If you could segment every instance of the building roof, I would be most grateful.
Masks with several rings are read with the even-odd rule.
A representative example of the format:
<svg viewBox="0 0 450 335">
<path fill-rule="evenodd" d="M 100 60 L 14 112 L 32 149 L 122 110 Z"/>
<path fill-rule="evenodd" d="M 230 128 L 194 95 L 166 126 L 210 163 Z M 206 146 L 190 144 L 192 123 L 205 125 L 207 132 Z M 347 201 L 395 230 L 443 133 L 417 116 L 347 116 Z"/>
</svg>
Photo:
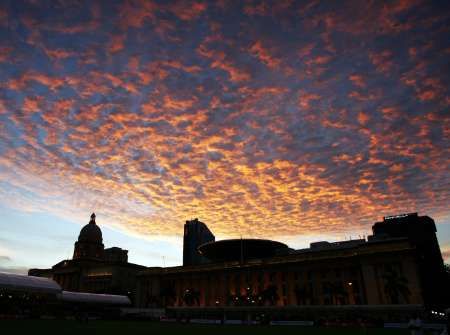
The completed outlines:
<svg viewBox="0 0 450 335">
<path fill-rule="evenodd" d="M 210 271 L 220 271 L 237 268 L 267 266 L 302 263 L 303 264 L 321 261 L 338 262 L 342 262 L 343 259 L 347 259 L 363 257 L 375 255 L 385 255 L 394 253 L 403 255 L 403 253 L 414 255 L 413 252 L 415 249 L 406 238 L 399 238 L 397 239 L 391 239 L 369 242 L 357 245 L 350 248 L 338 248 L 312 249 L 311 248 L 300 250 L 283 255 L 277 255 L 273 257 L 262 259 L 251 259 L 244 262 L 234 261 L 222 263 L 211 263 L 192 266 L 158 267 L 147 268 L 139 273 L 139 276 L 152 275 L 187 273 Z"/>
<path fill-rule="evenodd" d="M 276 241 L 261 239 L 229 239 L 213 242 L 209 242 L 202 245 L 198 248 L 200 254 L 213 261 L 237 261 L 257 258 L 258 259 L 276 256 L 278 251 L 283 250 L 288 250 L 288 246 L 286 244 Z"/>
<path fill-rule="evenodd" d="M 91 214 L 91 218 L 90 222 L 81 229 L 78 239 L 79 242 L 85 242 L 98 244 L 102 244 L 103 239 L 102 238 L 102 234 L 101 230 L 97 224 L 96 226 L 95 217 L 95 213 Z"/>
<path fill-rule="evenodd" d="M 129 297 L 120 295 L 100 294 L 63 291 L 59 296 L 60 300 L 68 302 L 89 303 L 101 304 L 108 305 L 131 305 L 131 301 L 130 301 Z"/>
<path fill-rule="evenodd" d="M 53 294 L 60 293 L 62 290 L 60 286 L 56 282 L 52 280 L 47 278 L 13 274 L 5 273 L 0 273 L 0 289 L 19 291 L 33 292 L 42 293 Z"/>
</svg>

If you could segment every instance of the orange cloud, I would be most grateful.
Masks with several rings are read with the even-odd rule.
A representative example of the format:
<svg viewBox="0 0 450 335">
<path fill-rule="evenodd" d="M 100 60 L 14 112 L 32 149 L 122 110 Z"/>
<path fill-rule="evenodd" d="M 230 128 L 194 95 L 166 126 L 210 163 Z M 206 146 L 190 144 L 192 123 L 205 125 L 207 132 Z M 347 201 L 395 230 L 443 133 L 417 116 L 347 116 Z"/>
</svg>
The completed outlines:
<svg viewBox="0 0 450 335">
<path fill-rule="evenodd" d="M 250 16 L 257 15 L 263 16 L 268 15 L 269 11 L 270 13 L 270 8 L 267 4 L 267 3 L 263 1 L 257 4 L 253 4 L 247 3 L 244 8 L 244 13 Z"/>
<path fill-rule="evenodd" d="M 196 103 L 196 99 L 186 100 L 188 99 L 183 100 L 179 99 L 174 99 L 169 96 L 165 95 L 167 96 L 164 96 L 164 101 L 163 105 L 165 108 L 172 109 L 177 109 L 184 110 L 190 108 Z"/>
<path fill-rule="evenodd" d="M 313 93 L 310 93 L 303 91 L 300 92 L 299 101 L 299 106 L 305 109 L 309 109 L 311 101 L 319 100 L 322 97 L 318 95 Z"/>
<path fill-rule="evenodd" d="M 202 2 L 193 2 L 177 1 L 172 5 L 168 7 L 169 11 L 175 15 L 182 20 L 189 21 L 196 19 L 207 9 L 206 3 Z"/>
<path fill-rule="evenodd" d="M 114 35 L 112 36 L 109 48 L 109 52 L 114 53 L 121 51 L 124 47 L 124 43 L 126 38 L 127 37 L 123 34 L 119 35 Z"/>
<path fill-rule="evenodd" d="M 121 6 L 119 10 L 120 16 L 120 25 L 122 29 L 126 29 L 130 27 L 135 28 L 143 27 L 142 26 L 147 19 L 152 20 L 156 19 L 156 11 L 158 10 L 158 6 L 154 2 L 150 0 L 146 1 L 132 0 L 126 0 Z"/>
<path fill-rule="evenodd" d="M 225 71 L 229 76 L 231 81 L 236 82 L 248 81 L 252 78 L 249 73 L 242 69 L 237 68 L 232 62 L 228 60 L 226 54 L 223 52 L 215 50 L 209 50 L 206 46 L 202 44 L 198 49 L 198 53 L 204 57 L 208 58 L 212 60 L 211 64 L 211 68 L 216 68 Z"/>
<path fill-rule="evenodd" d="M 252 45 L 249 51 L 263 63 L 270 68 L 275 68 L 279 67 L 280 63 L 280 60 L 272 56 L 269 52 L 269 50 L 263 47 L 261 41 L 258 41 Z"/>
<path fill-rule="evenodd" d="M 364 80 L 363 76 L 354 74 L 354 75 L 349 76 L 349 80 L 356 86 L 362 88 L 366 87 L 366 84 Z"/>
<path fill-rule="evenodd" d="M 357 118 L 357 119 L 360 124 L 364 126 L 369 122 L 370 118 L 368 114 L 367 113 L 359 112 Z"/>
<path fill-rule="evenodd" d="M 377 71 L 382 72 L 380 73 L 388 74 L 394 64 L 391 59 L 392 55 L 391 51 L 387 50 L 385 50 L 381 52 L 373 52 L 369 53 L 369 56 L 370 60 L 375 67 Z"/>
</svg>

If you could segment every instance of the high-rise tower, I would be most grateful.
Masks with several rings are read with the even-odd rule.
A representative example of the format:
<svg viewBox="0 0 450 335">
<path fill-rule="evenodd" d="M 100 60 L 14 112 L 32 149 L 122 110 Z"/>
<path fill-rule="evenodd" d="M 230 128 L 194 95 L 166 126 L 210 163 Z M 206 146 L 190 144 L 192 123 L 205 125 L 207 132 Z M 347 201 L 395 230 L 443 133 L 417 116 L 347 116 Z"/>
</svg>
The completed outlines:
<svg viewBox="0 0 450 335">
<path fill-rule="evenodd" d="M 183 259 L 183 265 L 193 265 L 205 263 L 209 261 L 199 253 L 197 249 L 202 244 L 215 241 L 215 237 L 204 223 L 199 221 L 196 217 L 196 219 L 190 221 L 186 221 L 184 228 Z"/>
</svg>

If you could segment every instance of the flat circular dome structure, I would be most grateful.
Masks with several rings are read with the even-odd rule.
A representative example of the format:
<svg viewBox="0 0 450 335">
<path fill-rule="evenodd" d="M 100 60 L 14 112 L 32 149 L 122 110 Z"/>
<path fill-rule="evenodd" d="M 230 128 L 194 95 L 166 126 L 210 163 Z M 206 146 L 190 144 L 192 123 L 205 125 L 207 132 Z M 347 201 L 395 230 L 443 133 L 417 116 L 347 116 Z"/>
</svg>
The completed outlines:
<svg viewBox="0 0 450 335">
<path fill-rule="evenodd" d="M 280 252 L 287 251 L 289 247 L 285 244 L 277 241 L 262 239 L 228 239 L 214 242 L 208 242 L 198 247 L 199 253 L 212 261 L 218 262 L 231 261 L 237 261 L 251 259 L 258 259 L 276 256 Z"/>
<path fill-rule="evenodd" d="M 94 212 L 91 216 L 91 218 L 90 222 L 81 229 L 78 239 L 79 242 L 84 242 L 100 244 L 102 243 L 102 234 L 101 230 L 98 225 L 96 225 L 95 220 L 95 216 Z"/>
</svg>

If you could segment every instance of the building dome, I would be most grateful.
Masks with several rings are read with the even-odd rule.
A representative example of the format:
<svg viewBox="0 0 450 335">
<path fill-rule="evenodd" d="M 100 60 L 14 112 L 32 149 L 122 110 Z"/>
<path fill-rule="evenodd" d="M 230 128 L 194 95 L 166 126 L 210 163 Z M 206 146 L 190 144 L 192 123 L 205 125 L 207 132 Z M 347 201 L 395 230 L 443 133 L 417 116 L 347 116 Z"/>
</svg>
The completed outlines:
<svg viewBox="0 0 450 335">
<path fill-rule="evenodd" d="M 102 234 L 101 230 L 97 224 L 96 226 L 95 217 L 95 213 L 91 214 L 91 218 L 90 222 L 81 229 L 78 239 L 78 242 L 84 242 L 91 243 L 102 244 Z"/>
</svg>

